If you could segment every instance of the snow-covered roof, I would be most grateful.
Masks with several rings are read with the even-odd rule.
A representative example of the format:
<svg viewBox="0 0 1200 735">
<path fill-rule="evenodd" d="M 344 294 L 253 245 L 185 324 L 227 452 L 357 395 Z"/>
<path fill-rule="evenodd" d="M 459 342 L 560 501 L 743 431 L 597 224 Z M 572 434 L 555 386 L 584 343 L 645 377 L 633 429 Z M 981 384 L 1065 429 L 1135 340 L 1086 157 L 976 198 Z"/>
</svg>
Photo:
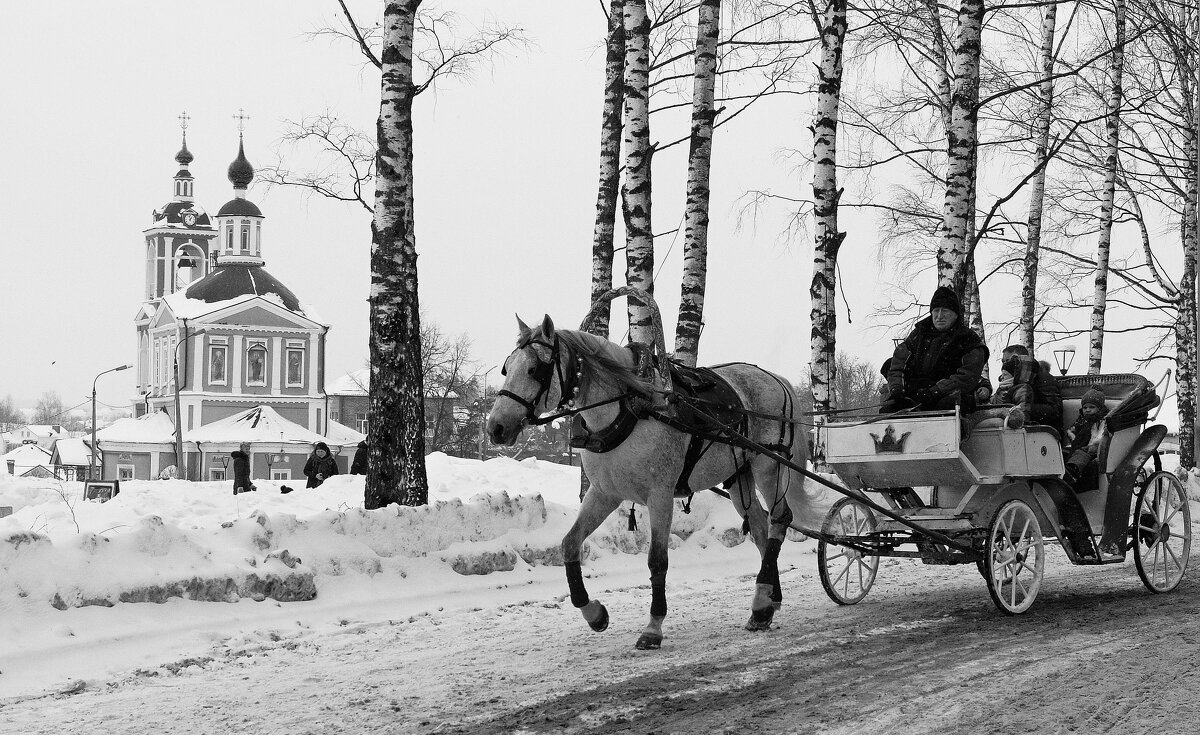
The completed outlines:
<svg viewBox="0 0 1200 735">
<path fill-rule="evenodd" d="M 336 444 L 344 447 L 355 446 L 360 442 L 366 440 L 366 435 L 352 429 L 334 420 L 329 420 L 326 434 L 327 436 L 326 442 L 330 445 Z"/>
<path fill-rule="evenodd" d="M 67 435 L 60 425 L 46 425 L 30 424 L 21 428 L 30 434 L 44 438 L 53 438 Z"/>
<path fill-rule="evenodd" d="M 137 418 L 125 418 L 119 419 L 104 429 L 97 431 L 96 437 L 101 449 L 103 442 L 126 443 L 174 443 L 174 420 L 165 412 L 159 411 L 146 414 Z"/>
<path fill-rule="evenodd" d="M 0 462 L 15 461 L 17 466 L 34 466 L 42 464 L 49 464 L 51 457 L 51 452 L 36 444 L 23 444 L 0 456 Z"/>
<path fill-rule="evenodd" d="M 186 442 L 217 443 L 234 443 L 249 442 L 295 444 L 312 444 L 329 441 L 325 437 L 286 419 L 269 406 L 257 406 L 186 432 L 184 438 Z"/>
<path fill-rule="evenodd" d="M 53 452 L 57 459 L 56 464 L 64 465 L 81 466 L 89 465 L 89 451 L 88 442 L 83 438 L 64 438 L 56 441 Z"/>
<path fill-rule="evenodd" d="M 346 374 L 329 383 L 326 387 L 327 395 L 348 396 L 369 396 L 369 387 L 370 373 L 369 368 L 363 368 Z"/>
</svg>

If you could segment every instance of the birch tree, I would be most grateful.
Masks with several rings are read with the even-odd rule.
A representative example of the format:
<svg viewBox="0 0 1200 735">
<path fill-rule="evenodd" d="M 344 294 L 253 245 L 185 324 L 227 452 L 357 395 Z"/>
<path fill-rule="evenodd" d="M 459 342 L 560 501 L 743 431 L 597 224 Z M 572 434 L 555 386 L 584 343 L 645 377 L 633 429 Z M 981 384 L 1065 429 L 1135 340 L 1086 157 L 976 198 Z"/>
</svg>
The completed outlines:
<svg viewBox="0 0 1200 735">
<path fill-rule="evenodd" d="M 654 258 L 652 225 L 651 166 L 654 150 L 650 140 L 649 95 L 649 20 L 645 0 L 625 0 L 623 7 L 625 43 L 624 94 L 624 130 L 623 135 L 625 179 L 622 189 L 622 205 L 626 234 L 626 285 L 638 288 L 652 295 Z M 630 341 L 647 345 L 654 344 L 652 319 L 650 307 L 630 297 L 627 304 Z"/>
<path fill-rule="evenodd" d="M 958 23 L 953 52 L 953 78 L 951 86 L 950 126 L 947 130 L 947 160 L 943 222 L 937 264 L 939 286 L 948 286 L 960 295 L 964 293 L 967 261 L 970 254 L 969 227 L 973 212 L 971 204 L 976 172 L 974 150 L 977 144 L 977 124 L 979 77 L 984 0 L 959 0 Z"/>
<path fill-rule="evenodd" d="M 415 232 L 412 105 L 416 89 L 413 79 L 413 27 L 420 0 L 390 0 L 385 4 L 380 113 L 378 121 L 376 198 L 372 223 L 370 310 L 371 329 L 369 339 L 371 366 L 370 409 L 372 423 L 364 506 L 369 510 L 395 503 L 420 506 L 428 502 L 428 483 L 425 467 L 424 409 Z"/>
<path fill-rule="evenodd" d="M 595 305 L 598 299 L 613 286 L 613 271 L 615 224 L 618 194 L 620 186 L 623 99 L 624 95 L 625 39 L 623 11 L 624 0 L 611 0 L 608 15 L 608 28 L 606 40 L 605 84 L 601 120 L 600 164 L 592 254 L 590 305 Z M 612 302 L 606 302 L 596 312 L 589 325 L 590 332 L 608 338 Z"/>
<path fill-rule="evenodd" d="M 1126 6 L 1124 0 L 1114 0 L 1114 17 L 1115 39 L 1109 67 L 1109 86 L 1106 101 L 1106 134 L 1104 164 L 1105 174 L 1100 205 L 1100 231 L 1096 249 L 1096 263 L 1093 284 L 1093 301 L 1090 329 L 1088 374 L 1100 374 L 1102 365 L 1111 242 L 1114 214 L 1114 203 L 1117 183 L 1121 112 L 1123 101 L 1123 75 L 1126 26 Z"/>
<path fill-rule="evenodd" d="M 709 182 L 711 166 L 713 127 L 717 112 L 714 103 L 720 21 L 721 0 L 700 0 L 696 30 L 694 84 L 684 226 L 683 272 L 681 279 L 681 296 L 675 336 L 675 357 L 686 364 L 696 366 L 699 340 L 702 327 L 706 285 L 710 189 Z"/>
<path fill-rule="evenodd" d="M 814 242 L 813 269 L 810 287 L 810 380 L 814 403 L 818 412 L 827 412 L 834 407 L 835 398 L 830 389 L 836 379 L 836 340 L 837 314 L 835 296 L 838 252 L 845 237 L 838 224 L 838 203 L 842 191 L 838 186 L 837 153 L 837 134 L 843 70 L 843 49 L 847 28 L 847 8 L 845 0 L 827 0 L 821 16 L 813 6 L 813 19 L 821 36 L 821 54 L 817 72 L 817 97 L 813 125 L 813 162 Z M 823 464 L 824 442 L 817 441 L 814 463 Z M 825 417 L 819 413 L 816 421 L 819 433 Z"/>
<path fill-rule="evenodd" d="M 1034 155 L 1039 167 L 1031 183 L 1029 198 L 1029 211 L 1026 230 L 1026 245 L 1021 286 L 1020 342 L 1033 354 L 1035 338 L 1035 315 L 1037 300 L 1037 280 L 1042 229 L 1042 213 L 1045 188 L 1049 138 L 1051 124 L 1054 89 L 1055 46 L 1057 13 L 1058 3 L 1049 3 L 1043 10 L 1040 53 L 1042 79 L 1038 89 L 1034 134 L 1035 148 Z"/>
</svg>

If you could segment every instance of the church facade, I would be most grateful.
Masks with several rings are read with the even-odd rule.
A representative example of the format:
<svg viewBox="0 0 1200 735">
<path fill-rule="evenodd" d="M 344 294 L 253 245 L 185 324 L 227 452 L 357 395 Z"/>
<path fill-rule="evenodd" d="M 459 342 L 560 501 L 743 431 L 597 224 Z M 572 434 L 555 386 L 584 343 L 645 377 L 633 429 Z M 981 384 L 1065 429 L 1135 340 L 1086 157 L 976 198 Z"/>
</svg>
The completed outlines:
<svg viewBox="0 0 1200 735">
<path fill-rule="evenodd" d="M 281 282 L 265 269 L 266 218 L 246 194 L 255 172 L 246 157 L 240 133 L 237 155 L 227 170 L 233 196 L 212 215 L 196 200 L 189 164 L 195 159 L 187 147 L 185 118 L 183 144 L 175 159 L 180 167 L 174 177 L 172 199 L 153 211 L 151 225 L 144 231 L 145 279 L 143 302 L 135 318 L 137 346 L 137 392 L 135 418 L 163 410 L 178 420 L 185 441 L 191 431 L 258 406 L 267 406 L 283 418 L 321 436 L 330 429 L 324 370 L 328 325 L 323 323 Z M 203 448 L 183 447 L 190 477 L 203 476 Z"/>
</svg>

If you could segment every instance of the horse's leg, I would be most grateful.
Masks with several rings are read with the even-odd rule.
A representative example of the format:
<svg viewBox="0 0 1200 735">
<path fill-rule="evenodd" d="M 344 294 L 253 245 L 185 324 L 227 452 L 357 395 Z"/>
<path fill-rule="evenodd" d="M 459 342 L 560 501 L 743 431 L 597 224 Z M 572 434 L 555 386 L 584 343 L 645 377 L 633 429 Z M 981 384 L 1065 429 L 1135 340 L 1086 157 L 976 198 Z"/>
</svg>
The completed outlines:
<svg viewBox="0 0 1200 735">
<path fill-rule="evenodd" d="M 576 521 L 563 539 L 562 548 L 568 585 L 572 604 L 579 609 L 591 628 L 599 633 L 608 627 L 609 619 L 607 609 L 597 600 L 590 600 L 584 585 L 580 561 L 583 541 L 620 505 L 620 500 L 603 493 L 599 486 L 593 485 L 586 493 Z"/>
<path fill-rule="evenodd" d="M 792 513 L 788 505 L 786 495 L 791 476 L 771 460 L 759 457 L 753 463 L 755 478 L 770 478 L 759 486 L 773 490 L 764 497 L 770 505 L 769 511 L 770 519 L 766 542 L 762 552 L 761 566 L 756 579 L 755 593 L 752 601 L 750 618 L 745 626 L 748 631 L 769 630 L 775 611 L 782 605 L 782 594 L 779 578 L 778 559 L 782 544 L 792 520 Z"/>
<path fill-rule="evenodd" d="M 650 573 L 652 597 L 649 622 L 642 632 L 635 647 L 642 650 L 659 649 L 663 638 L 662 626 L 667 610 L 665 584 L 668 565 L 668 542 L 674 505 L 673 496 L 668 492 L 650 492 L 647 506 L 651 527 L 648 565 Z"/>
</svg>

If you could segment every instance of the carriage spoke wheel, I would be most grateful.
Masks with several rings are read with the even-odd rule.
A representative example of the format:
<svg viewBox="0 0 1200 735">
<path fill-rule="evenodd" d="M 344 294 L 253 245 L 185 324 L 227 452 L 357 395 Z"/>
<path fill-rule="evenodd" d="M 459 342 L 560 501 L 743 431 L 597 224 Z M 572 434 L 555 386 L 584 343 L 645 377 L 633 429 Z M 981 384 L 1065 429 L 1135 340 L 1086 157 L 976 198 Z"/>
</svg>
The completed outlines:
<svg viewBox="0 0 1200 735">
<path fill-rule="evenodd" d="M 1146 587 L 1154 593 L 1172 591 L 1182 580 L 1189 558 L 1192 538 L 1190 508 L 1185 489 L 1181 483 L 1171 472 L 1159 471 L 1150 476 L 1139 493 L 1133 517 L 1133 544 L 1136 567 L 1139 575 Z"/>
<path fill-rule="evenodd" d="M 1039 523 L 1031 508 L 1024 501 L 1013 499 L 1004 504 L 994 518 L 989 529 L 985 562 L 985 572 L 989 593 L 998 608 L 1008 614 L 1024 613 L 1033 603 L 1042 583 L 1044 568 L 1044 541 Z"/>
<path fill-rule="evenodd" d="M 879 566 L 879 557 L 865 554 L 857 550 L 817 540 L 818 570 L 821 583 L 828 596 L 839 605 L 852 605 L 863 599 L 872 587 Z M 844 498 L 835 503 L 827 515 L 822 527 L 823 533 L 835 536 L 864 537 L 874 532 L 877 527 L 875 515 L 869 508 L 852 498 Z"/>
</svg>

